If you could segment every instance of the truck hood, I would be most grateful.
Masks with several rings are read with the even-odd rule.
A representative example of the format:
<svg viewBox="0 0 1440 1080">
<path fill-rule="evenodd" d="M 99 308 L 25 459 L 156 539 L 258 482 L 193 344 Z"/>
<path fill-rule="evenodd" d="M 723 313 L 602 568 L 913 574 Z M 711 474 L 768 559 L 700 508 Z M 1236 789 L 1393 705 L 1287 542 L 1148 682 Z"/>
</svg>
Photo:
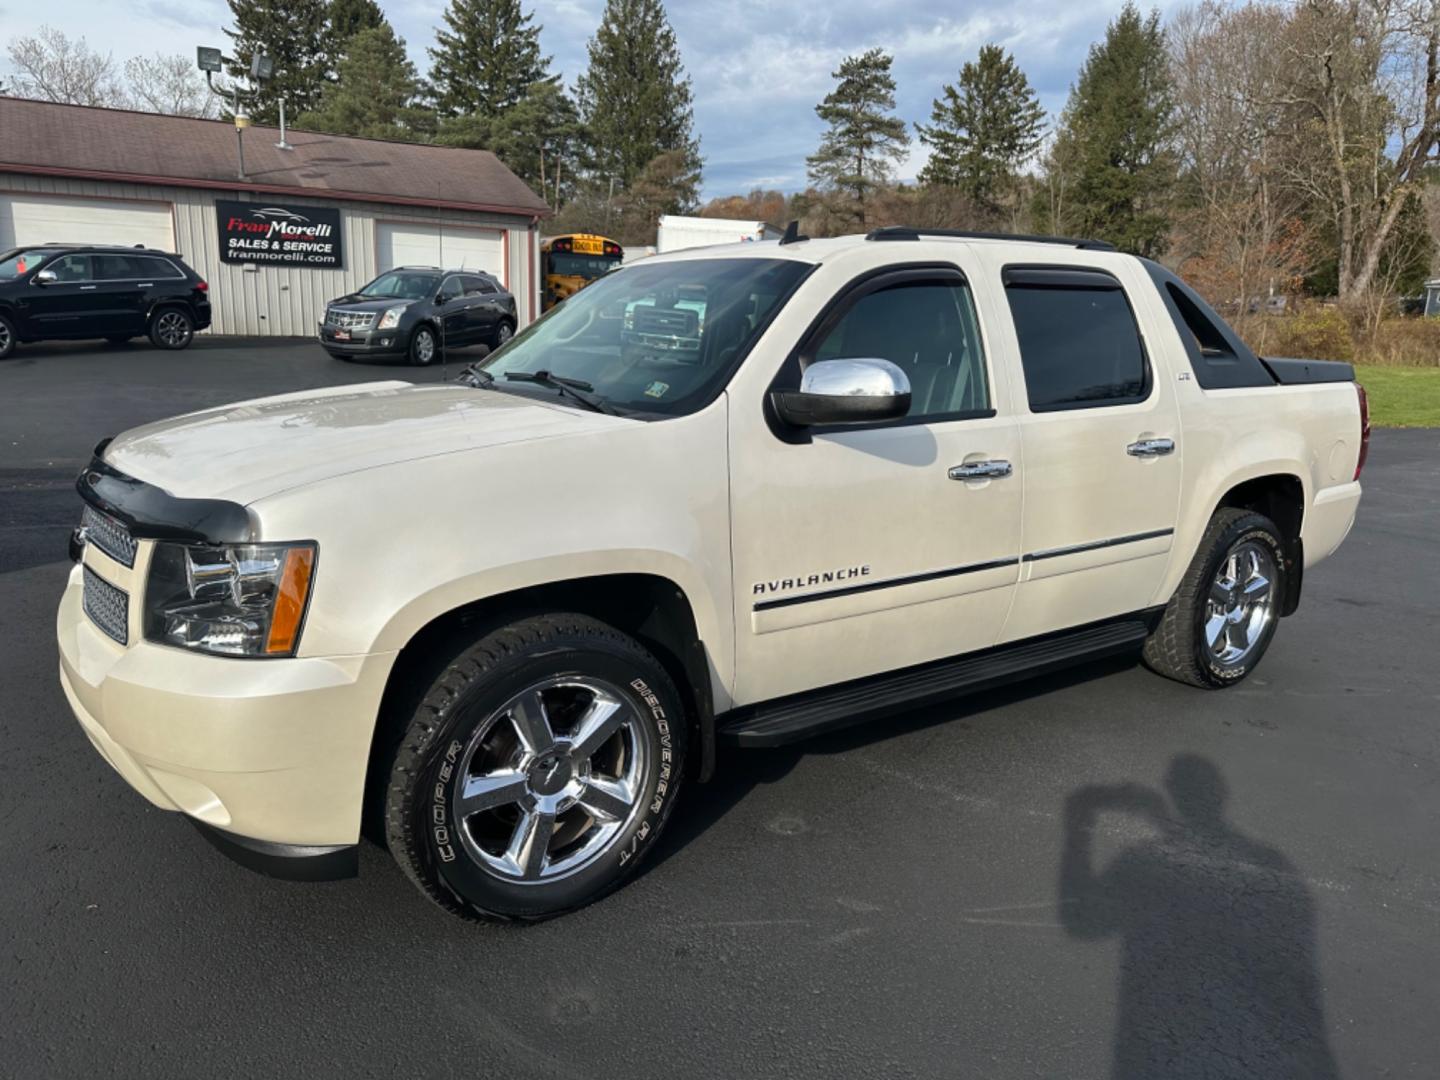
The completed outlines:
<svg viewBox="0 0 1440 1080">
<path fill-rule="evenodd" d="M 104 459 L 120 471 L 184 498 L 218 498 L 246 504 L 281 491 L 364 469 L 491 446 L 599 430 L 633 422 L 493 391 L 450 385 L 417 386 L 399 380 L 313 390 L 237 403 L 139 427 L 118 436 L 105 448 Z"/>
</svg>

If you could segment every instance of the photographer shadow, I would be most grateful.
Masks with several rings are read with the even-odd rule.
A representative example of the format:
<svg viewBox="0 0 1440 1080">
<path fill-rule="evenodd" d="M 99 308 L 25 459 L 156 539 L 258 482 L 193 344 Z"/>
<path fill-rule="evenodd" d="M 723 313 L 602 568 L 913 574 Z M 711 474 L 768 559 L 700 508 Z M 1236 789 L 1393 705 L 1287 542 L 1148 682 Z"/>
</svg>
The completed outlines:
<svg viewBox="0 0 1440 1080">
<path fill-rule="evenodd" d="M 1059 882 L 1059 919 L 1069 935 L 1087 940 L 1119 936 L 1121 951 L 1112 1077 L 1287 1077 L 1328 1080 L 1339 1075 L 1328 1043 L 1317 964 L 1315 902 L 1302 878 L 1278 850 L 1238 833 L 1224 818 L 1225 783 L 1219 769 L 1203 756 L 1184 754 L 1174 757 L 1164 781 L 1169 798 L 1138 784 L 1083 787 L 1070 794 L 1065 807 L 1065 844 Z M 1107 811 L 1149 824 L 1154 835 L 1133 842 L 1100 871 L 1094 866 L 1093 848 L 1098 817 Z"/>
</svg>

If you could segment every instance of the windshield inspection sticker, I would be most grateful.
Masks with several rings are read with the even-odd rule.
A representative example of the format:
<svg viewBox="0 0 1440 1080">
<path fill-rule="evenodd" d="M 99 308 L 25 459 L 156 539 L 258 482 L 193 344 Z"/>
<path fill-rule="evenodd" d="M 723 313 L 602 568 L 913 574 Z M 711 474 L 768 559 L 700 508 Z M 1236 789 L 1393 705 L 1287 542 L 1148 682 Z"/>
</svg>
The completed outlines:
<svg viewBox="0 0 1440 1080">
<path fill-rule="evenodd" d="M 654 381 L 648 386 L 644 392 L 645 395 L 657 399 L 663 397 L 670 387 L 670 384 L 660 381 Z"/>
</svg>

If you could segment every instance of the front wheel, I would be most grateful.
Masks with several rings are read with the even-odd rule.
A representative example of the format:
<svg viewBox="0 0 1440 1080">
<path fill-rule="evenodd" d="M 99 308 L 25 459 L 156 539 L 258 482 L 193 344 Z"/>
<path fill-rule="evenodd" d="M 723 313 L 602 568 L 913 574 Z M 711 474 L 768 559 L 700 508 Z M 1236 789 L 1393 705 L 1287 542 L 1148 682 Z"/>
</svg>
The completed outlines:
<svg viewBox="0 0 1440 1080">
<path fill-rule="evenodd" d="M 639 643 L 607 625 L 579 614 L 554 614 L 521 620 L 488 634 L 455 658 L 433 683 L 408 722 L 390 768 L 385 803 L 387 845 L 407 875 L 436 903 L 463 916 L 534 921 L 585 905 L 620 885 L 652 848 L 671 811 L 681 775 L 687 733 L 679 695 L 665 670 Z"/>
<path fill-rule="evenodd" d="M 149 337 L 157 348 L 168 350 L 178 350 L 190 345 L 194 332 L 193 321 L 187 312 L 178 308 L 165 308 L 158 312 L 152 320 Z"/>
<path fill-rule="evenodd" d="M 1207 690 L 1232 685 L 1247 676 L 1262 658 L 1274 636 L 1286 583 L 1283 544 L 1278 528 L 1267 517 L 1244 509 L 1223 508 L 1212 517 L 1191 564 L 1157 626 L 1144 644 L 1143 659 L 1154 672 Z"/>
<path fill-rule="evenodd" d="M 425 366 L 430 364 L 435 360 L 438 350 L 435 334 L 432 328 L 427 325 L 423 325 L 416 328 L 412 335 L 408 354 L 410 363 L 416 366 Z"/>
</svg>

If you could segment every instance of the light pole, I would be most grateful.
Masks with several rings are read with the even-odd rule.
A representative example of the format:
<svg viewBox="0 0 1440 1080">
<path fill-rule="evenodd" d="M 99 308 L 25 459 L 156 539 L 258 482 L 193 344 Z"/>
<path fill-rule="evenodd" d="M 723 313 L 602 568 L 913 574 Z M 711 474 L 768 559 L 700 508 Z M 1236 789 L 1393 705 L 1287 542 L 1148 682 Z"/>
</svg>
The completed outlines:
<svg viewBox="0 0 1440 1080">
<path fill-rule="evenodd" d="M 248 178 L 245 172 L 243 144 L 243 132 L 252 122 L 242 102 L 239 86 L 237 82 L 231 88 L 233 102 L 232 109 L 237 138 L 238 171 L 237 179 L 245 182 Z M 233 59 L 224 57 L 219 49 L 208 47 L 197 47 L 197 67 L 205 73 L 207 84 L 212 92 L 223 96 L 224 90 L 214 88 L 213 74 L 220 72 L 227 61 L 233 63 Z M 252 57 L 249 74 L 252 83 L 263 83 L 273 77 L 273 59 L 267 55 L 258 53 Z M 282 145 L 285 140 L 282 132 Z"/>
</svg>

